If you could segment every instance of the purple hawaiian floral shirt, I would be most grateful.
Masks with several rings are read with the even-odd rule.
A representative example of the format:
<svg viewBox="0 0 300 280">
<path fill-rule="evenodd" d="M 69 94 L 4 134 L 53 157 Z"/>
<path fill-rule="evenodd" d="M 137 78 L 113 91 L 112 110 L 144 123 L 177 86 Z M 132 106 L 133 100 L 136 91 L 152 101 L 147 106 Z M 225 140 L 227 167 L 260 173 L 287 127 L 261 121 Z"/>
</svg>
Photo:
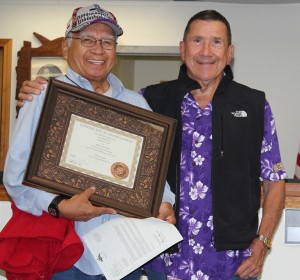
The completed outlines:
<svg viewBox="0 0 300 280">
<path fill-rule="evenodd" d="M 181 105 L 183 131 L 182 136 L 181 169 L 180 207 L 179 218 L 179 230 L 184 239 L 179 245 L 179 252 L 174 254 L 162 254 L 151 262 L 147 267 L 163 272 L 172 277 L 181 279 L 200 280 L 224 280 L 232 277 L 243 259 L 250 255 L 250 249 L 242 250 L 216 252 L 213 246 L 213 225 L 212 202 L 211 177 L 212 151 L 212 103 L 208 104 L 204 109 L 201 109 L 195 100 L 192 94 L 187 93 Z M 264 137 L 261 152 L 261 178 L 273 181 L 287 178 L 285 170 L 273 171 L 273 165 L 281 162 L 278 142 L 274 119 L 268 102 L 266 101 L 265 108 Z"/>
</svg>

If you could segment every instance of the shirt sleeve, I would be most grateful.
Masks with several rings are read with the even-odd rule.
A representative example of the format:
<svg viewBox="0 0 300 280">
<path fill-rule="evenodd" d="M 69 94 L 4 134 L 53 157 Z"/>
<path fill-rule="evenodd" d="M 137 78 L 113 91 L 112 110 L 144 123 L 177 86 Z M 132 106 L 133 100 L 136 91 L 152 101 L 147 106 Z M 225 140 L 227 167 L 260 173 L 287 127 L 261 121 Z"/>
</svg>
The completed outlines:
<svg viewBox="0 0 300 280">
<path fill-rule="evenodd" d="M 174 205 L 175 201 L 175 195 L 171 190 L 169 184 L 166 182 L 163 195 L 162 202 L 168 202 L 173 205 Z"/>
<path fill-rule="evenodd" d="M 287 175 L 283 164 L 281 161 L 278 138 L 277 135 L 274 117 L 270 105 L 266 99 L 265 105 L 264 128 L 264 134 L 261 151 L 261 178 L 272 181 L 278 181 L 287 178 Z"/>
<path fill-rule="evenodd" d="M 44 90 L 40 96 L 34 96 L 33 102 L 26 102 L 24 106 L 20 110 L 18 118 L 16 120 L 12 139 L 6 158 L 3 180 L 5 188 L 18 208 L 34 215 L 41 215 L 43 210 L 46 211 L 50 203 L 55 196 L 55 195 L 38 189 L 26 186 L 22 184 L 34 137 L 44 99 L 45 92 Z"/>
</svg>

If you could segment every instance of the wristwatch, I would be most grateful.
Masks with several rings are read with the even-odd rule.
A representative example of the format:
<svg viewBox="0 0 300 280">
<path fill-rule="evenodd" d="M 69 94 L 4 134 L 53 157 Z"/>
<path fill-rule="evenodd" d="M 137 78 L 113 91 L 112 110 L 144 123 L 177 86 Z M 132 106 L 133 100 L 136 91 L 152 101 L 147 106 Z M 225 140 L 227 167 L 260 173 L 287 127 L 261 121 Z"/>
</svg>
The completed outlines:
<svg viewBox="0 0 300 280">
<path fill-rule="evenodd" d="M 56 218 L 58 218 L 60 215 L 59 208 L 58 210 L 58 205 L 61 201 L 65 199 L 65 198 L 59 195 L 55 197 L 49 205 L 48 208 L 48 213 L 52 216 Z"/>
<path fill-rule="evenodd" d="M 272 240 L 269 238 L 268 238 L 261 234 L 257 234 L 256 237 L 261 241 L 262 241 L 267 248 L 267 249 L 271 249 L 272 247 Z"/>
</svg>

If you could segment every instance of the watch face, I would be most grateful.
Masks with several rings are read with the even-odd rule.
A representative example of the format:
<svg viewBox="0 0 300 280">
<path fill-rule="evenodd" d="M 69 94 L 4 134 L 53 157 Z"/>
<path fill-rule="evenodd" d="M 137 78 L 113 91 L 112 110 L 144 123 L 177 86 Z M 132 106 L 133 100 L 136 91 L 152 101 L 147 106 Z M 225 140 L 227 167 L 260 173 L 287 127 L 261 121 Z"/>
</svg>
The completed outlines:
<svg viewBox="0 0 300 280">
<path fill-rule="evenodd" d="M 271 249 L 272 245 L 272 243 L 271 239 L 266 237 L 262 235 L 257 235 L 258 239 L 262 241 L 268 249 Z"/>
<path fill-rule="evenodd" d="M 271 248 L 272 244 L 271 240 L 267 238 L 265 241 L 265 245 L 266 244 L 268 248 Z"/>
<path fill-rule="evenodd" d="M 58 205 L 64 198 L 61 196 L 56 196 L 52 201 L 49 206 L 48 209 L 48 213 L 52 216 L 58 218 L 60 215 L 58 207 Z"/>
<path fill-rule="evenodd" d="M 58 215 L 58 213 L 56 209 L 49 207 L 48 211 L 50 215 L 51 215 L 55 217 L 59 216 Z"/>
</svg>

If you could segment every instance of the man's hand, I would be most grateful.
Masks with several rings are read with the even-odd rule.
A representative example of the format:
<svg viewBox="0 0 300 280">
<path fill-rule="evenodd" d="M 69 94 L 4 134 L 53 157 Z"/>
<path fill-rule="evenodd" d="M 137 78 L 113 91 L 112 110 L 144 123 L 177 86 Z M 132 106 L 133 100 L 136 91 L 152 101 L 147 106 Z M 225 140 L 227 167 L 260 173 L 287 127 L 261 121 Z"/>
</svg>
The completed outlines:
<svg viewBox="0 0 300 280">
<path fill-rule="evenodd" d="M 243 279 L 255 278 L 261 275 L 264 262 L 268 250 L 264 244 L 257 238 L 252 241 L 251 246 L 251 255 L 250 257 L 245 259 L 239 267 L 236 272 L 236 275 Z"/>
<path fill-rule="evenodd" d="M 171 204 L 167 202 L 162 202 L 159 209 L 159 213 L 157 217 L 157 218 L 168 222 L 175 225 L 176 221 L 174 210 Z"/>
<path fill-rule="evenodd" d="M 95 188 L 90 188 L 79 194 L 75 195 L 69 199 L 62 200 L 58 205 L 60 216 L 71 220 L 80 221 L 87 221 L 95 217 L 105 214 L 116 214 L 115 210 L 111 208 L 102 207 L 98 207 L 94 206 L 90 203 L 89 198 L 95 191 Z"/>
<path fill-rule="evenodd" d="M 37 77 L 34 81 L 24 81 L 21 88 L 19 93 L 18 94 L 18 98 L 17 105 L 18 107 L 22 107 L 24 105 L 25 101 L 32 101 L 33 97 L 32 94 L 37 95 L 39 95 L 44 88 L 44 85 L 47 84 L 47 80 L 41 77 Z"/>
</svg>

